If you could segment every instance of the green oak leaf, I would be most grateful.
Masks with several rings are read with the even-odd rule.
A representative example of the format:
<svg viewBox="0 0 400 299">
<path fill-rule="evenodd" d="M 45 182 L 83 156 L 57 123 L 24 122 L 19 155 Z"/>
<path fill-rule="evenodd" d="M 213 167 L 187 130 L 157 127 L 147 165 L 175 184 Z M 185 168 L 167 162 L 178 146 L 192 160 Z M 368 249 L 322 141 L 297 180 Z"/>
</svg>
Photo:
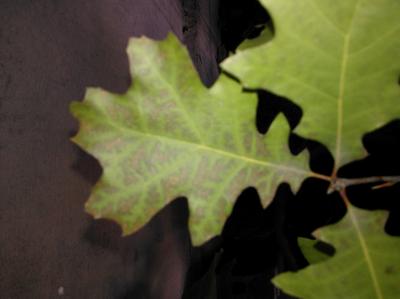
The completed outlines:
<svg viewBox="0 0 400 299">
<path fill-rule="evenodd" d="M 194 244 L 198 244 L 219 232 L 237 197 L 244 188 L 250 185 L 257 188 L 265 206 L 271 200 L 278 184 L 285 180 L 296 190 L 304 178 L 312 174 L 308 169 L 308 155 L 304 153 L 296 157 L 291 155 L 287 145 L 289 133 L 289 127 L 283 116 L 278 117 L 266 137 L 256 132 L 255 121 L 257 99 L 255 94 L 242 92 L 240 85 L 223 75 L 210 90 L 202 85 L 186 50 L 173 35 L 169 35 L 165 41 L 157 42 L 143 37 L 131 39 L 127 52 L 131 63 L 131 73 L 134 83 L 124 95 L 113 94 L 97 88 L 89 88 L 82 103 L 74 102 L 70 109 L 80 123 L 80 131 L 72 140 L 99 160 L 103 168 L 102 177 L 94 188 L 85 208 L 94 216 L 116 220 L 122 226 L 124 234 L 132 233 L 143 225 L 160 209 L 175 198 L 181 196 L 188 197 L 190 212 L 190 227 Z"/>
<path fill-rule="evenodd" d="M 400 88 L 398 83 L 400 71 L 400 0 L 345 0 L 341 1 L 321 0 L 261 0 L 273 19 L 276 34 L 272 40 L 257 47 L 239 51 L 223 63 L 222 67 L 241 80 L 245 87 L 254 88 L 263 88 L 290 99 L 300 105 L 303 111 L 303 117 L 295 132 L 305 137 L 319 141 L 326 145 L 335 157 L 336 170 L 341 166 L 364 155 L 361 138 L 364 133 L 371 131 L 395 118 L 400 117 Z"/>
<path fill-rule="evenodd" d="M 304 256 L 310 264 L 313 264 L 321 262 L 326 260 L 329 259 L 330 255 L 319 249 L 318 250 L 318 245 L 321 241 L 319 240 L 311 239 L 300 237 L 298 239 L 298 244 Z"/>
<path fill-rule="evenodd" d="M 347 214 L 340 222 L 323 228 L 318 231 L 318 235 L 321 240 L 328 242 L 334 246 L 336 250 L 335 255 L 326 261 L 311 265 L 304 269 L 297 272 L 290 272 L 279 275 L 273 279 L 273 283 L 288 293 L 301 298 L 336 299 L 350 298 L 371 299 L 398 299 L 400 292 L 400 238 L 390 236 L 384 233 L 383 229 L 387 216 L 387 212 L 381 211 L 365 211 L 349 205 Z"/>
<path fill-rule="evenodd" d="M 267 27 L 265 27 L 258 37 L 244 40 L 239 46 L 237 50 L 243 50 L 259 46 L 264 43 L 268 42 L 269 41 L 273 38 L 273 32 L 271 28 Z"/>
</svg>

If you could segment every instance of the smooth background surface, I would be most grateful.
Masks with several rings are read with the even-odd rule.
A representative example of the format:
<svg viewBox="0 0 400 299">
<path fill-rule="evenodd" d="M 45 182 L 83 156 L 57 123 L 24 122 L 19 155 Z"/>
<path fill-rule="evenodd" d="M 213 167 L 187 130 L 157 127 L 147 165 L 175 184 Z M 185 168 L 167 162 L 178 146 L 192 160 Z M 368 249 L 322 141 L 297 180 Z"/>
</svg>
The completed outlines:
<svg viewBox="0 0 400 299">
<path fill-rule="evenodd" d="M 116 92 L 123 92 L 130 82 L 125 48 L 129 37 L 143 35 L 158 39 L 163 38 L 170 29 L 182 39 L 183 22 L 192 22 L 185 39 L 204 81 L 209 84 L 214 80 L 218 72 L 215 58 L 218 46 L 218 33 L 212 29 L 216 8 L 210 0 L 198 1 L 202 18 L 198 19 L 183 14 L 181 0 L 101 0 L 91 1 L 69 0 L 0 0 L 0 241 L 0 298 L 179 298 L 183 287 L 184 277 L 189 261 L 189 241 L 185 226 L 186 217 L 184 201 L 178 201 L 166 209 L 139 233 L 122 239 L 118 226 L 108 221 L 95 221 L 83 211 L 83 206 L 92 186 L 102 171 L 96 161 L 79 150 L 68 139 L 77 131 L 77 124 L 68 111 L 70 101 L 82 99 L 86 86 L 98 86 Z"/>
</svg>

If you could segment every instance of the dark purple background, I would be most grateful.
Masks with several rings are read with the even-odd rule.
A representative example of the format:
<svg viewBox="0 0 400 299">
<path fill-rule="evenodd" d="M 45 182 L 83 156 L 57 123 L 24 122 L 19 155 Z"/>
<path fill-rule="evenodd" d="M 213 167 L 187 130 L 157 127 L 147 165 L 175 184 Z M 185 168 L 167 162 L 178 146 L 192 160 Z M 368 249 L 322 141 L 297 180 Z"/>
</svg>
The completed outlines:
<svg viewBox="0 0 400 299">
<path fill-rule="evenodd" d="M 170 29 L 182 39 L 183 15 L 181 0 L 100 0 L 92 1 L 70 0 L 0 0 L 0 233 L 0 298 L 58 298 L 58 287 L 64 287 L 64 298 L 179 298 L 183 288 L 184 277 L 189 261 L 189 242 L 186 227 L 185 202 L 180 200 L 167 208 L 139 233 L 121 239 L 119 227 L 111 222 L 94 220 L 84 212 L 83 207 L 92 186 L 102 171 L 96 161 L 79 150 L 68 139 L 77 131 L 77 124 L 68 111 L 70 101 L 82 99 L 86 86 L 98 86 L 114 92 L 123 92 L 130 82 L 125 48 L 129 37 L 144 35 L 158 39 L 163 38 Z M 192 22 L 193 27 L 188 31 L 185 39 L 205 83 L 210 84 L 218 74 L 216 59 L 219 37 L 215 27 L 216 1 L 198 1 L 196 9 L 202 18 L 192 19 L 186 15 L 185 22 Z"/>
<path fill-rule="evenodd" d="M 95 221 L 85 213 L 83 207 L 92 186 L 100 176 L 101 169 L 96 161 L 73 145 L 68 139 L 76 133 L 77 124 L 69 112 L 69 102 L 82 99 L 87 86 L 98 86 L 114 92 L 124 92 L 130 83 L 127 58 L 125 51 L 129 37 L 143 35 L 160 40 L 171 30 L 186 44 L 204 83 L 210 86 L 218 74 L 217 62 L 221 60 L 245 38 L 256 36 L 259 32 L 255 25 L 269 23 L 268 15 L 255 0 L 14 0 L 0 0 L 0 298 L 95 298 L 175 299 L 181 297 L 186 279 L 185 299 L 210 299 L 209 293 L 218 293 L 218 298 L 285 298 L 267 281 L 278 272 L 297 269 L 307 265 L 297 245 L 297 236 L 306 236 L 318 227 L 337 221 L 345 213 L 343 204 L 336 193 L 326 196 L 328 185 L 323 181 L 306 180 L 296 196 L 292 195 L 288 186 L 282 186 L 273 204 L 264 211 L 255 190 L 248 190 L 240 196 L 221 236 L 203 247 L 192 250 L 186 226 L 188 214 L 185 200 L 177 200 L 161 211 L 152 221 L 136 234 L 122 239 L 118 225 L 106 220 Z M 396 121 L 382 130 L 366 135 L 363 141 L 370 156 L 341 170 L 340 175 L 347 177 L 361 177 L 367 175 L 394 175 L 400 168 L 400 122 Z M 384 208 L 392 211 L 385 230 L 399 236 L 400 205 L 398 200 L 400 188 L 399 184 L 391 188 L 372 191 L 368 185 L 348 189 L 350 199 L 363 208 Z M 258 130 L 264 133 L 279 111 L 284 112 L 293 128 L 301 118 L 301 109 L 286 99 L 259 90 L 259 105 L 257 113 Z M 328 151 L 316 143 L 291 136 L 291 149 L 308 147 L 311 153 L 311 167 L 319 172 L 329 174 L 334 163 Z M 214 275 L 205 276 L 215 253 L 222 245 L 223 251 L 217 264 L 217 288 Z M 59 297 L 58 291 L 62 286 L 65 294 Z"/>
</svg>

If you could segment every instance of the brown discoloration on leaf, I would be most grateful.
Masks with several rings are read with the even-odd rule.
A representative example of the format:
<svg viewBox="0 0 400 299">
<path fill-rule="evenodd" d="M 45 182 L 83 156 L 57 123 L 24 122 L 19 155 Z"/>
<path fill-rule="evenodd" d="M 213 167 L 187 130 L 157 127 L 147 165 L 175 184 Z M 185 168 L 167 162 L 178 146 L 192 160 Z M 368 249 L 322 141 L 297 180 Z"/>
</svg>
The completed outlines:
<svg viewBox="0 0 400 299">
<path fill-rule="evenodd" d="M 132 70 L 134 84 L 125 95 L 113 95 L 97 90 L 90 90 L 87 94 L 88 98 L 81 104 L 74 104 L 72 110 L 81 121 L 81 129 L 76 142 L 94 154 L 104 167 L 104 175 L 94 189 L 86 208 L 98 215 L 114 219 L 122 225 L 125 233 L 130 232 L 144 224 L 165 204 L 180 196 L 188 197 L 191 214 L 191 228 L 194 243 L 198 244 L 212 235 L 220 232 L 225 218 L 229 215 L 235 199 L 243 189 L 262 177 L 274 178 L 271 184 L 257 184 L 265 205 L 269 202 L 280 179 L 285 176 L 296 189 L 305 177 L 312 174 L 308 171 L 307 156 L 292 157 L 288 148 L 278 149 L 277 144 L 286 144 L 290 128 L 282 116 L 278 117 L 276 125 L 271 130 L 271 139 L 259 134 L 255 128 L 256 94 L 244 93 L 238 84 L 223 75 L 209 91 L 202 85 L 186 51 L 172 35 L 164 42 L 154 42 L 145 38 L 133 39 L 128 49 L 128 55 L 134 63 Z M 282 156 L 286 157 L 285 166 L 281 166 Z"/>
</svg>

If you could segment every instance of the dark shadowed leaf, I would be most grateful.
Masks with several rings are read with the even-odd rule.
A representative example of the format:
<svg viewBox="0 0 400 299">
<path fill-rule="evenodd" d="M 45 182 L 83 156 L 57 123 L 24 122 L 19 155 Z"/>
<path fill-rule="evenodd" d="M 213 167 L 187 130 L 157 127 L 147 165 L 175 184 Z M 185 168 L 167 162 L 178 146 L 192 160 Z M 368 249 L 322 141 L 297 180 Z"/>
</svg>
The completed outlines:
<svg viewBox="0 0 400 299">
<path fill-rule="evenodd" d="M 274 284 L 281 288 L 286 292 L 301 298 L 336 299 L 348 298 L 377 299 L 394 299 L 399 298 L 400 290 L 400 238 L 390 236 L 384 233 L 383 229 L 387 216 L 387 212 L 379 211 L 365 211 L 349 205 L 347 215 L 338 223 L 318 230 L 318 238 L 335 246 L 336 252 L 334 256 L 326 261 L 311 265 L 304 269 L 295 273 L 285 273 L 278 276 L 273 279 Z"/>
</svg>

